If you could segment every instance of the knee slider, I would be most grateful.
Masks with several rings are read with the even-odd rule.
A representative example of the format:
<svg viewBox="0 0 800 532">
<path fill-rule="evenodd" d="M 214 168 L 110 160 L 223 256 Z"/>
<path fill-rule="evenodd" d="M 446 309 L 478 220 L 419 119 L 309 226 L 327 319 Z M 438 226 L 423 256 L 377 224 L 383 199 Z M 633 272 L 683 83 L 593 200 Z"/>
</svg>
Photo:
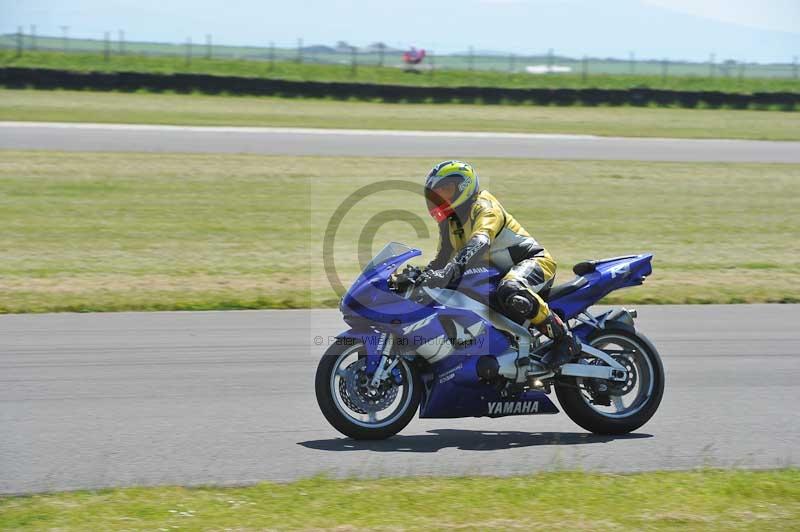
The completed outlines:
<svg viewBox="0 0 800 532">
<path fill-rule="evenodd" d="M 515 280 L 503 281 L 498 288 L 498 299 L 506 314 L 516 321 L 522 322 L 536 315 L 539 309 L 539 301 L 519 282 Z"/>
</svg>

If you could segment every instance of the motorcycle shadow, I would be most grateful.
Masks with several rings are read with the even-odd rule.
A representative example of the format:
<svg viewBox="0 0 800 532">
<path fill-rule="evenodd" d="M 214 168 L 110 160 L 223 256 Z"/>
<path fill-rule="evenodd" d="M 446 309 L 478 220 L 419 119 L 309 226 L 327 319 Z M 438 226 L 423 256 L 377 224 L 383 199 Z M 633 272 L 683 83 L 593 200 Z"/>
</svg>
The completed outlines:
<svg viewBox="0 0 800 532">
<path fill-rule="evenodd" d="M 575 445 L 607 443 L 616 440 L 629 440 L 651 438 L 651 434 L 637 433 L 614 436 L 595 435 L 587 433 L 497 431 L 463 430 L 453 429 L 428 430 L 424 435 L 395 436 L 386 440 L 355 440 L 347 438 L 338 438 L 300 442 L 297 444 L 310 449 L 332 451 L 350 451 L 367 450 L 381 452 L 406 452 L 425 453 L 436 452 L 443 449 L 452 448 L 461 450 L 488 451 L 548 445 Z"/>
</svg>

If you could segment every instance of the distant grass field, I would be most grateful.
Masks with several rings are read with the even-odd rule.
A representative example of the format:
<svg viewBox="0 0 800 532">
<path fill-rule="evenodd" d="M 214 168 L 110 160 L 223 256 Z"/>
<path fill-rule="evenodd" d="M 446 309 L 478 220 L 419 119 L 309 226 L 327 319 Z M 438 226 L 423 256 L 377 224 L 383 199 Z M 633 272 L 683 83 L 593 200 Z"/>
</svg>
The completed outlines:
<svg viewBox="0 0 800 532">
<path fill-rule="evenodd" d="M 284 484 L 264 483 L 247 487 L 209 487 L 188 489 L 179 487 L 132 488 L 0 498 L 0 529 L 9 530 L 298 530 L 425 530 L 454 529 L 477 530 L 510 529 L 625 530 L 659 530 L 749 531 L 796 530 L 800 517 L 800 473 L 794 469 L 767 471 L 731 471 L 659 472 L 622 475 L 556 472 L 521 477 L 421 478 L 362 480 L 337 480 L 316 478 Z"/>
<path fill-rule="evenodd" d="M 322 239 L 336 207 L 357 188 L 385 179 L 406 180 L 417 191 L 423 175 L 435 161 L 427 159 L 288 157 L 245 155 L 117 154 L 32 152 L 1 152 L 0 171 L 0 312 L 88 311 L 316 307 L 336 305 L 337 297 L 323 272 Z M 551 161 L 480 159 L 472 161 L 481 173 L 482 181 L 558 259 L 560 280 L 568 280 L 573 262 L 634 252 L 655 252 L 654 274 L 643 286 L 614 294 L 607 302 L 685 303 L 800 302 L 800 261 L 797 251 L 800 223 L 800 165 L 704 164 Z M 335 264 L 343 285 L 348 285 L 359 270 L 358 250 L 369 255 L 393 239 L 424 249 L 419 264 L 429 260 L 435 246 L 435 228 L 419 195 L 386 189 L 358 203 L 343 219 L 335 241 Z M 359 248 L 358 237 L 374 215 L 380 223 L 370 249 Z M 423 232 L 419 234 L 406 222 L 396 221 L 399 209 L 401 217 L 419 217 Z"/>
<path fill-rule="evenodd" d="M 592 74 L 585 80 L 578 74 L 561 74 L 533 75 L 523 72 L 503 72 L 484 70 L 449 69 L 410 73 L 396 67 L 358 66 L 354 71 L 349 64 L 313 64 L 279 60 L 274 62 L 227 58 L 217 59 L 193 58 L 189 65 L 182 56 L 111 55 L 107 62 L 100 53 L 25 52 L 20 58 L 11 50 L 0 50 L 0 66 L 47 68 L 83 71 L 129 71 L 163 73 L 200 73 L 227 76 L 259 77 L 291 80 L 338 81 L 425 86 L 470 86 L 524 88 L 584 88 L 627 89 L 633 87 L 643 87 L 678 90 L 705 90 L 735 93 L 770 92 L 800 92 L 800 81 L 789 77 L 782 78 L 714 77 L 690 75 L 676 76 L 613 74 Z"/>
<path fill-rule="evenodd" d="M 209 125 L 387 129 L 482 131 L 584 134 L 615 136 L 766 139 L 771 140 L 800 140 L 800 113 L 742 110 L 704 110 L 622 107 L 578 107 L 496 106 L 457 104 L 390 104 L 271 98 L 160 94 L 125 94 L 101 92 L 13 90 L 0 90 L 0 120 Z"/>
</svg>

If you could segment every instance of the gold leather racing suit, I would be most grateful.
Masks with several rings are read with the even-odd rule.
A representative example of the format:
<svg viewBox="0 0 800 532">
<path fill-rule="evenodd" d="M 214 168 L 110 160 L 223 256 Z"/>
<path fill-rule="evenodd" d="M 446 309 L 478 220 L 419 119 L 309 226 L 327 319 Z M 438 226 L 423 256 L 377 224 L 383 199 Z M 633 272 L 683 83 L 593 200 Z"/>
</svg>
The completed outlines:
<svg viewBox="0 0 800 532">
<path fill-rule="evenodd" d="M 540 294 L 551 287 L 556 271 L 556 263 L 549 253 L 526 231 L 512 215 L 507 212 L 496 198 L 486 190 L 481 190 L 473 202 L 464 209 L 439 224 L 440 233 L 439 244 L 436 256 L 427 268 L 435 270 L 441 268 L 478 235 L 484 235 L 489 241 L 488 249 L 480 253 L 480 259 L 490 261 L 505 274 L 497 287 L 495 304 L 509 317 L 520 323 L 530 319 L 531 325 L 539 325 L 550 316 L 550 309 Z M 521 295 L 530 301 L 521 306 L 508 302 Z"/>
</svg>

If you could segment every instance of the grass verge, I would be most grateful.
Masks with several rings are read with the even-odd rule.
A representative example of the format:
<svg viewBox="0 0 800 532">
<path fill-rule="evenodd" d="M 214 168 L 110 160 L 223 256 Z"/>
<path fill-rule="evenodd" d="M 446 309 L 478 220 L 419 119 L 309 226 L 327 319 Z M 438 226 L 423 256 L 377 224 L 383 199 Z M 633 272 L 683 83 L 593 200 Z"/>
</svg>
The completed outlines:
<svg viewBox="0 0 800 532">
<path fill-rule="evenodd" d="M 132 488 L 0 498 L 0 528 L 10 530 L 165 530 L 178 528 L 198 530 L 313 529 L 359 530 L 364 529 L 421 530 L 455 528 L 474 530 L 553 527 L 586 530 L 795 530 L 800 518 L 800 472 L 795 469 L 768 471 L 730 471 L 660 472 L 620 475 L 560 472 L 508 478 L 420 478 L 365 480 L 336 480 L 317 478 L 285 484 L 264 483 L 249 487 L 227 488 Z"/>
<path fill-rule="evenodd" d="M 174 56 L 148 56 L 131 53 L 124 55 L 113 54 L 106 60 L 102 53 L 35 51 L 27 51 L 19 58 L 14 50 L 0 51 L 0 66 L 61 69 L 80 71 L 130 71 L 154 73 L 195 73 L 228 76 L 256 77 L 302 81 L 351 82 L 419 86 L 469 86 L 527 88 L 581 88 L 626 89 L 634 87 L 696 91 L 717 91 L 733 93 L 770 92 L 798 92 L 798 81 L 789 77 L 784 78 L 723 76 L 710 77 L 706 75 L 635 75 L 624 73 L 610 75 L 592 73 L 584 80 L 578 72 L 567 74 L 533 75 L 523 72 L 508 72 L 504 64 L 500 71 L 486 70 L 450 69 L 417 73 L 407 72 L 400 68 L 359 65 L 354 72 L 349 61 L 345 64 L 318 64 L 279 60 L 274 62 L 227 58 L 211 59 L 195 56 L 188 64 L 181 50 Z M 679 68 L 673 65 L 673 71 L 680 72 Z"/>
<path fill-rule="evenodd" d="M 421 189 L 420 178 L 435 161 L 424 159 L 266 156 L 250 155 L 18 152 L 6 151 L 0 163 L 0 312 L 91 311 L 318 307 L 338 303 L 323 267 L 322 239 L 337 207 L 358 188 L 388 179 Z M 800 221 L 800 165 L 710 164 L 519 160 L 474 159 L 483 183 L 557 257 L 561 282 L 571 277 L 570 265 L 580 260 L 647 251 L 655 253 L 654 274 L 643 287 L 611 294 L 608 303 L 685 303 L 800 302 L 800 263 L 796 251 Z M 401 190 L 378 189 L 342 217 L 331 258 L 343 285 L 349 285 L 363 262 L 387 242 L 400 241 L 424 249 L 423 264 L 435 250 L 436 229 L 420 195 Z"/>
<path fill-rule="evenodd" d="M 251 126 L 431 130 L 489 131 L 540 133 L 589 134 L 608 136 L 622 136 L 788 140 L 800 140 L 800 114 L 767 111 L 617 107 L 586 107 L 502 106 L 459 104 L 392 104 L 250 97 L 160 94 L 69 91 L 0 90 L 0 120 Z"/>
</svg>

